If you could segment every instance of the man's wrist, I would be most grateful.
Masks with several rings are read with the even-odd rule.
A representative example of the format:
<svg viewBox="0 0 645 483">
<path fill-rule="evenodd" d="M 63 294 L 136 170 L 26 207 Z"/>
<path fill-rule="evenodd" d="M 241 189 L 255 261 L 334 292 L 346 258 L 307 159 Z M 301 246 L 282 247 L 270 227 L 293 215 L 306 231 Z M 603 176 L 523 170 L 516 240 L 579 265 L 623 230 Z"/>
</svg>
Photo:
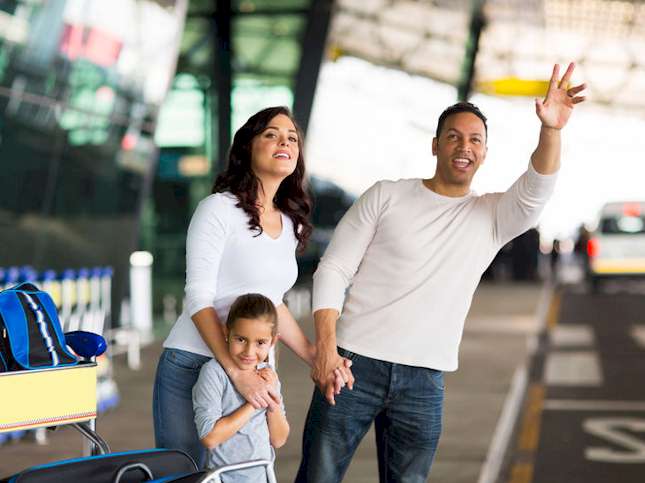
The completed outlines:
<svg viewBox="0 0 645 483">
<path fill-rule="evenodd" d="M 335 337 L 330 337 L 328 338 L 320 339 L 316 341 L 315 349 L 317 357 L 325 353 L 336 352 L 336 342 Z"/>
</svg>

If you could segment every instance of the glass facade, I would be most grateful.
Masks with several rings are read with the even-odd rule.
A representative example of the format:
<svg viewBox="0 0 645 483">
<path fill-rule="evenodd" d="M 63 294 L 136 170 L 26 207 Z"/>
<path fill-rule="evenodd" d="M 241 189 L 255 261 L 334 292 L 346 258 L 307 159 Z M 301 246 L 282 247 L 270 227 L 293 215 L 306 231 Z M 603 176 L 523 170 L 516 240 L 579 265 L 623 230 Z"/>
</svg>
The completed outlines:
<svg viewBox="0 0 645 483">
<path fill-rule="evenodd" d="M 114 294 L 121 295 L 125 287 L 129 254 L 137 247 L 139 210 L 156 163 L 157 151 L 153 138 L 158 111 L 173 76 L 187 3 L 180 0 L 123 0 L 106 2 L 99 0 L 21 0 L 0 2 L 0 163 L 2 170 L 0 187 L 0 266 L 33 265 L 37 270 L 109 265 L 115 268 Z"/>
</svg>

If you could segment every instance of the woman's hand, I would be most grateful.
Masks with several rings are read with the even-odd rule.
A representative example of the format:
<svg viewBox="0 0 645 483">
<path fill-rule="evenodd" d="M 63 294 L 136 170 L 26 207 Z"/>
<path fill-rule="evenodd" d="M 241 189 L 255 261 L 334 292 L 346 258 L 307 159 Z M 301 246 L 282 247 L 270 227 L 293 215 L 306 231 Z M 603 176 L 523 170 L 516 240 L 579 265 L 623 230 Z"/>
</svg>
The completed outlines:
<svg viewBox="0 0 645 483">
<path fill-rule="evenodd" d="M 277 375 L 274 370 L 269 367 L 265 367 L 257 371 L 260 377 L 268 384 L 272 387 L 277 388 L 279 380 Z"/>
<path fill-rule="evenodd" d="M 229 374 L 234 385 L 238 391 L 255 409 L 268 408 L 272 410 L 279 408 L 280 401 L 280 397 L 273 384 L 269 384 L 257 371 L 247 371 L 237 370 Z"/>
</svg>

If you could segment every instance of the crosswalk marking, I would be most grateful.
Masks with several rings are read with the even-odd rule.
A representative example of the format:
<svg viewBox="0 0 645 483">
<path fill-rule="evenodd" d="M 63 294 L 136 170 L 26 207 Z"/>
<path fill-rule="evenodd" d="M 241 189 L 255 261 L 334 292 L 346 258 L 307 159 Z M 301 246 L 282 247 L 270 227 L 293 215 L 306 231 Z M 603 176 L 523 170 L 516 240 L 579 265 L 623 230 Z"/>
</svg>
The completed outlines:
<svg viewBox="0 0 645 483">
<path fill-rule="evenodd" d="M 645 402 L 641 401 L 613 400 L 556 400 L 546 400 L 544 403 L 544 410 L 557 410 L 561 411 L 565 410 L 582 411 L 645 411 Z"/>
<path fill-rule="evenodd" d="M 545 381 L 547 385 L 558 386 L 578 386 L 597 387 L 602 385 L 602 377 L 601 368 L 598 356 L 594 351 L 571 351 L 567 352 L 556 352 L 547 355 L 545 371 Z"/>
<path fill-rule="evenodd" d="M 593 347 L 595 340 L 593 329 L 589 325 L 579 324 L 567 324 L 565 325 L 556 325 L 549 334 L 550 340 L 553 345 L 557 347 L 569 346 L 582 347 Z"/>
</svg>

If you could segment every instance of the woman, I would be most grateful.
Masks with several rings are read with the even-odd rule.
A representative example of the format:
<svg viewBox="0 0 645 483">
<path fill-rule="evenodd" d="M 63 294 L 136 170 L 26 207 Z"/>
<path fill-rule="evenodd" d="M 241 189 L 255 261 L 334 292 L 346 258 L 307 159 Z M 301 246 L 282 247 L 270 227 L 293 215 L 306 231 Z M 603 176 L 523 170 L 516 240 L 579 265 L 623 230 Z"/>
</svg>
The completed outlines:
<svg viewBox="0 0 645 483">
<path fill-rule="evenodd" d="M 183 311 L 166 339 L 156 374 L 153 399 L 155 438 L 157 447 L 182 449 L 192 456 L 201 469 L 205 460 L 205 449 L 200 443 L 193 420 L 191 392 L 202 365 L 214 356 L 220 363 L 241 395 L 257 409 L 279 405 L 279 396 L 257 373 L 238 370 L 228 352 L 222 327 L 232 303 L 238 296 L 253 292 L 265 295 L 276 305 L 279 321 L 280 339 L 310 366 L 316 351 L 283 303 L 283 295 L 295 282 L 297 276 L 296 249 L 303 247 L 313 228 L 309 222 L 310 202 L 304 187 L 305 169 L 302 153 L 303 137 L 289 110 L 284 107 L 271 107 L 263 110 L 252 116 L 236 133 L 230 150 L 227 169 L 215 181 L 213 192 L 198 205 L 188 229 L 186 249 L 186 299 Z"/>
</svg>

